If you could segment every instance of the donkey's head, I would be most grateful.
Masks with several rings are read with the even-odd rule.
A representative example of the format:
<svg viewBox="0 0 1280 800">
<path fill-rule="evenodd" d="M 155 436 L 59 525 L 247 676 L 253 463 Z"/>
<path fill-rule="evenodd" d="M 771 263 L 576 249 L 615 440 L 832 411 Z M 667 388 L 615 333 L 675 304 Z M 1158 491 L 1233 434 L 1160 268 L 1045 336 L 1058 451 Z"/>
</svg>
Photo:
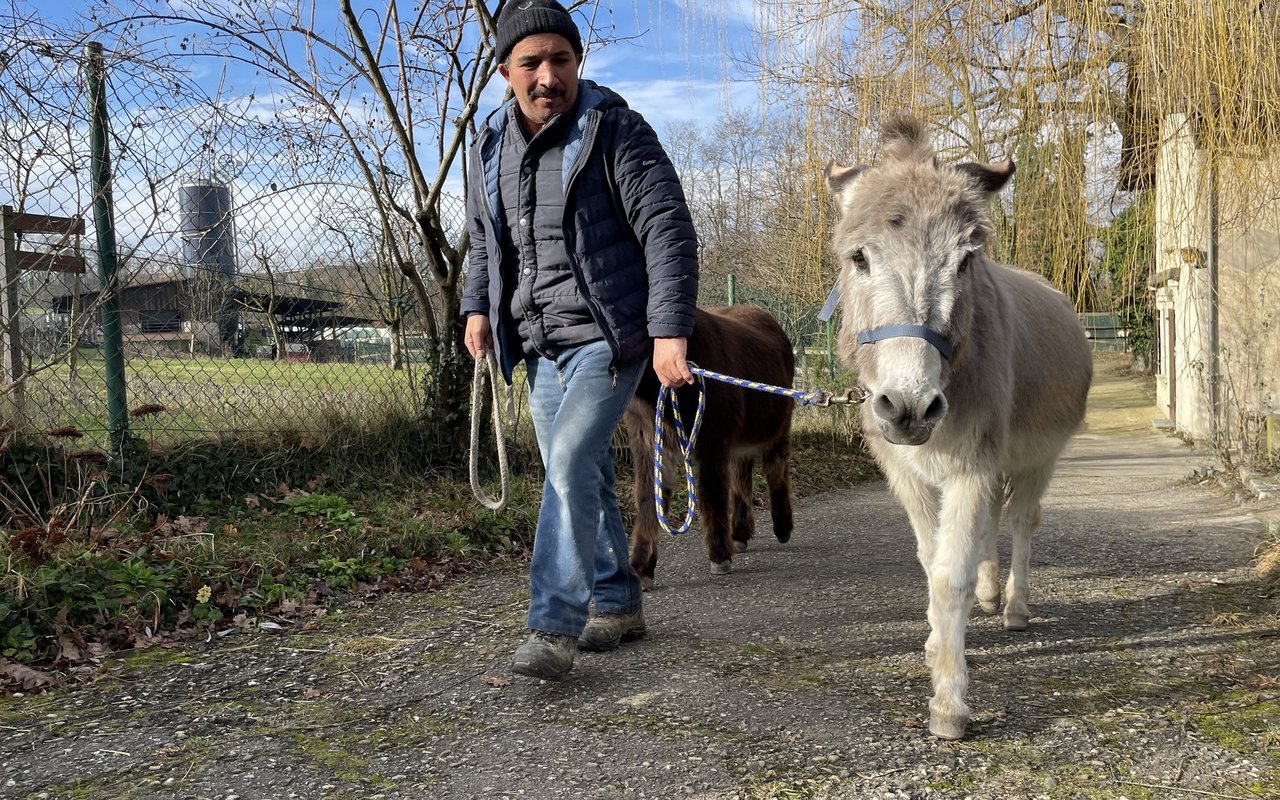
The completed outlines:
<svg viewBox="0 0 1280 800">
<path fill-rule="evenodd" d="M 870 394 L 869 403 L 877 426 L 890 443 L 923 445 L 948 411 L 946 392 L 952 373 L 952 359 L 960 361 L 973 317 L 973 295 L 979 271 L 987 268 L 981 249 L 991 233 L 989 199 L 1013 176 L 1014 164 L 1008 160 L 987 166 L 971 163 L 940 165 L 919 121 L 897 116 L 884 126 L 882 137 L 883 162 L 869 167 L 828 167 L 825 177 L 843 214 L 833 236 L 833 250 L 841 266 L 843 325 L 840 338 L 841 356 L 856 368 Z"/>
</svg>

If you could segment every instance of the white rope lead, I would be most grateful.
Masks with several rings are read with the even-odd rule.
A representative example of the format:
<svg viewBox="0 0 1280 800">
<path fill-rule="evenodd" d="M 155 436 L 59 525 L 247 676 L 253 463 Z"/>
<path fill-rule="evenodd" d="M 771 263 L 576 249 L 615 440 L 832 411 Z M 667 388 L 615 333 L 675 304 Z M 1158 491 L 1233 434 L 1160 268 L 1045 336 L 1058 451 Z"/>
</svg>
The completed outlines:
<svg viewBox="0 0 1280 800">
<path fill-rule="evenodd" d="M 476 498 L 481 504 L 495 512 L 502 512 L 510 500 L 510 476 L 504 439 L 502 405 L 498 387 L 499 369 L 493 351 L 487 351 L 482 358 L 475 359 L 471 403 L 471 434 L 469 466 L 471 487 Z M 496 501 L 480 486 L 478 463 L 478 456 L 481 422 L 480 418 L 481 400 L 483 394 L 482 385 L 487 378 L 490 385 L 492 396 L 492 424 L 495 440 L 500 473 L 500 496 Z M 509 418 L 515 417 L 511 386 L 506 387 L 506 413 Z"/>
</svg>

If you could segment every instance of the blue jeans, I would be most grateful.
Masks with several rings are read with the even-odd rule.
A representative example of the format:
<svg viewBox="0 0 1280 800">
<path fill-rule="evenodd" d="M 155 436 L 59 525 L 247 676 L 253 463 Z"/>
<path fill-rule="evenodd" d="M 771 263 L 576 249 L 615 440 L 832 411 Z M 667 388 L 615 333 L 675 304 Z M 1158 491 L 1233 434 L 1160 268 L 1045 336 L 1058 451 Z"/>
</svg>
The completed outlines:
<svg viewBox="0 0 1280 800">
<path fill-rule="evenodd" d="M 528 617 L 528 629 L 559 635 L 579 637 L 588 619 L 590 603 L 594 599 L 597 613 L 632 613 L 641 607 L 640 581 L 629 563 L 627 540 L 616 499 L 612 436 L 638 385 L 645 364 L 641 363 L 622 368 L 616 376 L 610 372 L 612 352 L 607 342 L 601 341 L 570 349 L 553 360 L 539 357 L 526 360 L 531 414 L 546 474 L 530 569 L 531 602 Z"/>
</svg>

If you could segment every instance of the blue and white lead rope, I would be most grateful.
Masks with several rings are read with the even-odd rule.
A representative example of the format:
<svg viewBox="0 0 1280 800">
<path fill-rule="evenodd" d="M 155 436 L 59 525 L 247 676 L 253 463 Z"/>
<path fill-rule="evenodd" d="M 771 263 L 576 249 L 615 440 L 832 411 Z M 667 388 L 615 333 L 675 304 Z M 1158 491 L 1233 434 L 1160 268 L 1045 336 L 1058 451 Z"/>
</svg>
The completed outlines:
<svg viewBox="0 0 1280 800">
<path fill-rule="evenodd" d="M 833 403 L 853 403 L 861 401 L 861 396 L 855 397 L 855 390 L 848 390 L 842 395 L 836 395 L 821 389 L 806 391 L 738 378 L 698 367 L 692 362 L 687 363 L 694 376 L 698 394 L 698 402 L 693 424 L 687 435 L 679 411 L 674 388 L 660 387 L 655 410 L 654 443 L 654 491 L 656 515 L 661 529 L 669 534 L 676 535 L 689 531 L 696 513 L 697 498 L 692 468 L 693 450 L 701 424 L 705 403 L 704 377 L 748 389 L 762 391 L 790 398 L 802 405 L 828 406 Z M 672 528 L 666 517 L 662 488 L 664 449 L 662 432 L 664 412 L 669 397 L 679 450 L 682 457 L 688 500 L 684 520 L 678 528 Z"/>
<path fill-rule="evenodd" d="M 687 435 L 681 417 L 675 391 L 664 386 L 660 387 L 655 410 L 654 441 L 654 494 L 656 515 L 661 529 L 669 534 L 675 535 L 688 531 L 695 517 L 697 500 L 692 464 L 693 447 L 700 429 L 705 405 L 705 386 L 701 373 L 690 365 L 695 377 L 698 400 L 693 424 Z M 664 506 L 662 466 L 664 458 L 663 429 L 664 410 L 669 397 L 673 422 L 675 427 L 688 495 L 688 500 L 684 520 L 676 530 L 671 527 L 666 517 Z"/>
</svg>

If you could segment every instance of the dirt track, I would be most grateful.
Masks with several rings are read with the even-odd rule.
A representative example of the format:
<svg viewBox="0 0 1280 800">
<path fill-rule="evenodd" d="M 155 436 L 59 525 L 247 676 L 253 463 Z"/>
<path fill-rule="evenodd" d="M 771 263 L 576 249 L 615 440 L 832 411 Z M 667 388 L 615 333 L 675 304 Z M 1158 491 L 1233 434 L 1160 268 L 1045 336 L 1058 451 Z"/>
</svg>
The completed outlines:
<svg viewBox="0 0 1280 800">
<path fill-rule="evenodd" d="M 929 684 L 920 653 L 926 635 L 923 582 L 905 517 L 880 483 L 801 501 L 792 543 L 779 546 L 764 527 L 731 576 L 713 578 L 697 538 L 662 543 L 657 589 L 646 598 L 651 636 L 611 654 L 583 654 L 570 677 L 550 684 L 511 675 L 507 660 L 524 633 L 525 577 L 519 565 L 476 575 L 436 595 L 395 596 L 329 615 L 316 631 L 235 635 L 206 648 L 154 649 L 123 663 L 110 679 L 82 690 L 0 702 L 0 796 L 19 798 L 675 798 L 1051 798 L 1280 797 L 1280 640 L 1273 628 L 1247 624 L 1258 590 L 1247 570 L 1261 525 L 1219 489 L 1186 481 L 1190 468 L 1208 463 L 1172 439 L 1150 433 L 1151 410 L 1133 383 L 1113 373 L 1098 376 L 1088 428 L 1074 441 L 1050 490 L 1032 561 L 1032 627 L 1017 635 L 975 611 L 969 633 L 973 719 L 965 742 L 938 743 L 924 729 Z"/>
</svg>

